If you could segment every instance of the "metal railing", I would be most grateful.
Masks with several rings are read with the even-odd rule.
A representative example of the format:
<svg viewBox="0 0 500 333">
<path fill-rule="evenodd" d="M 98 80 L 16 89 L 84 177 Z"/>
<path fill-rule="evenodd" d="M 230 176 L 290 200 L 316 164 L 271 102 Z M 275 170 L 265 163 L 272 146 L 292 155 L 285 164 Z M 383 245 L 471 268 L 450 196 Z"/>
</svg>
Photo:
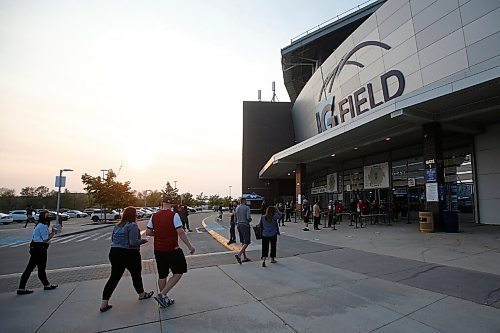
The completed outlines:
<svg viewBox="0 0 500 333">
<path fill-rule="evenodd" d="M 343 17 L 344 17 L 353 12 L 368 4 L 373 3 L 379 1 L 377 0 L 368 0 L 358 5 L 335 16 L 304 32 L 292 38 L 291 37 L 290 43 L 292 44 L 297 40 L 303 37 L 308 35 L 308 34 L 316 31 L 328 24 Z"/>
</svg>

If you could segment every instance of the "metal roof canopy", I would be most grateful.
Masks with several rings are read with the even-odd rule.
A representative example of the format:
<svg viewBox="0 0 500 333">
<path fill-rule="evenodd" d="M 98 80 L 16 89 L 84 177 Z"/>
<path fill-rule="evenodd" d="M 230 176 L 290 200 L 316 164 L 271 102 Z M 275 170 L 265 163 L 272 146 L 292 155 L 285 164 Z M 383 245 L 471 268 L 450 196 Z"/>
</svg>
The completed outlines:
<svg viewBox="0 0 500 333">
<path fill-rule="evenodd" d="M 443 142 L 454 136 L 471 136 L 483 132 L 486 126 L 500 121 L 500 67 L 483 72 L 453 75 L 444 80 L 428 85 L 410 93 L 401 96 L 334 128 L 306 140 L 273 155 L 259 173 L 260 179 L 294 178 L 287 174 L 296 168 L 296 164 L 303 163 L 308 164 L 308 171 L 334 165 L 387 151 L 419 144 L 422 142 L 422 124 L 435 121 L 443 125 Z M 390 136 L 390 141 L 383 140 Z"/>
</svg>

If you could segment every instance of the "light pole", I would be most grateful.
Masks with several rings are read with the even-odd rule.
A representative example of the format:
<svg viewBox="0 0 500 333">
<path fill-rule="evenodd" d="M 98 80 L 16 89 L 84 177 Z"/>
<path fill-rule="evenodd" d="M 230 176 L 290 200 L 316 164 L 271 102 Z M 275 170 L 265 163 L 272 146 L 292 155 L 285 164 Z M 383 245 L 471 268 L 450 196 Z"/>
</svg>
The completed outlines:
<svg viewBox="0 0 500 333">
<path fill-rule="evenodd" d="M 229 198 L 231 201 L 231 190 L 232 186 L 230 184 L 229 189 Z"/>
<path fill-rule="evenodd" d="M 65 172 L 69 172 L 74 170 L 70 169 L 62 169 L 61 168 L 58 179 L 56 176 L 56 186 L 58 186 L 57 206 L 56 211 L 56 224 L 60 224 L 59 218 L 60 202 L 61 186 L 65 187 L 65 178 L 62 177 L 62 173 Z"/>
<path fill-rule="evenodd" d="M 100 217 L 102 217 L 103 210 L 104 212 L 104 222 L 105 224 L 107 219 L 106 212 L 106 208 L 102 206 L 104 205 L 101 202 L 101 213 Z M 102 179 L 104 183 L 105 173 L 109 172 L 109 169 L 102 169 L 99 171 L 103 172 L 103 176 Z"/>
<path fill-rule="evenodd" d="M 147 207 L 147 194 L 148 192 L 152 192 L 152 190 L 145 190 L 144 193 L 144 207 Z"/>
<path fill-rule="evenodd" d="M 177 189 L 177 186 L 176 185 L 178 181 L 174 180 L 174 189 Z"/>
</svg>

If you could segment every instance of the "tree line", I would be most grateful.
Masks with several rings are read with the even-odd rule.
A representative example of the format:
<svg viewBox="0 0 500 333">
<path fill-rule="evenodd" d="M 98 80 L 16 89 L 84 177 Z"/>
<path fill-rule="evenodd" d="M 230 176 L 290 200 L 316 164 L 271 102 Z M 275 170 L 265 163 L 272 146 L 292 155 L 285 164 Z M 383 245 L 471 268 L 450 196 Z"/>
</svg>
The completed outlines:
<svg viewBox="0 0 500 333">
<path fill-rule="evenodd" d="M 166 182 L 165 187 L 159 190 L 137 191 L 132 190 L 129 181 L 122 182 L 116 181 L 116 175 L 111 169 L 105 178 L 99 176 L 95 177 L 85 174 L 81 176 L 82 182 L 86 193 L 73 193 L 65 189 L 61 194 L 61 208 L 82 210 L 86 208 L 101 207 L 110 209 L 123 208 L 127 206 L 141 207 L 145 206 L 152 207 L 158 206 L 163 196 L 167 195 L 172 197 L 176 203 L 194 207 L 206 205 L 210 207 L 229 206 L 231 198 L 217 195 L 206 195 L 202 193 L 195 195 L 188 192 L 180 194 L 178 189 L 172 187 L 169 181 Z M 18 196 L 13 189 L 0 188 L 0 211 L 5 212 L 18 209 L 25 209 L 29 204 L 34 208 L 43 208 L 55 210 L 57 202 L 57 191 L 51 190 L 45 186 L 23 187 Z"/>
</svg>

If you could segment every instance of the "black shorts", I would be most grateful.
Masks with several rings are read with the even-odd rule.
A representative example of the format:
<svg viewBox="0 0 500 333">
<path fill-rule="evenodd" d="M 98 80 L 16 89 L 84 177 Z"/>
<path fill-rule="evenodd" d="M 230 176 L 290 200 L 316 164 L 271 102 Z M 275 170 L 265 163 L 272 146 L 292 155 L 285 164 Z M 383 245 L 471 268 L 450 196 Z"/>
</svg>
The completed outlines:
<svg viewBox="0 0 500 333">
<path fill-rule="evenodd" d="M 240 243 L 245 244 L 250 244 L 251 242 L 251 235 L 250 226 L 248 225 L 238 225 L 237 227 L 239 235 L 240 241 Z"/>
<path fill-rule="evenodd" d="M 174 274 L 182 274 L 187 272 L 187 263 L 183 252 L 181 248 L 179 248 L 173 251 L 168 252 L 154 251 L 156 261 L 158 274 L 160 279 L 163 279 L 167 277 L 170 270 Z"/>
</svg>

